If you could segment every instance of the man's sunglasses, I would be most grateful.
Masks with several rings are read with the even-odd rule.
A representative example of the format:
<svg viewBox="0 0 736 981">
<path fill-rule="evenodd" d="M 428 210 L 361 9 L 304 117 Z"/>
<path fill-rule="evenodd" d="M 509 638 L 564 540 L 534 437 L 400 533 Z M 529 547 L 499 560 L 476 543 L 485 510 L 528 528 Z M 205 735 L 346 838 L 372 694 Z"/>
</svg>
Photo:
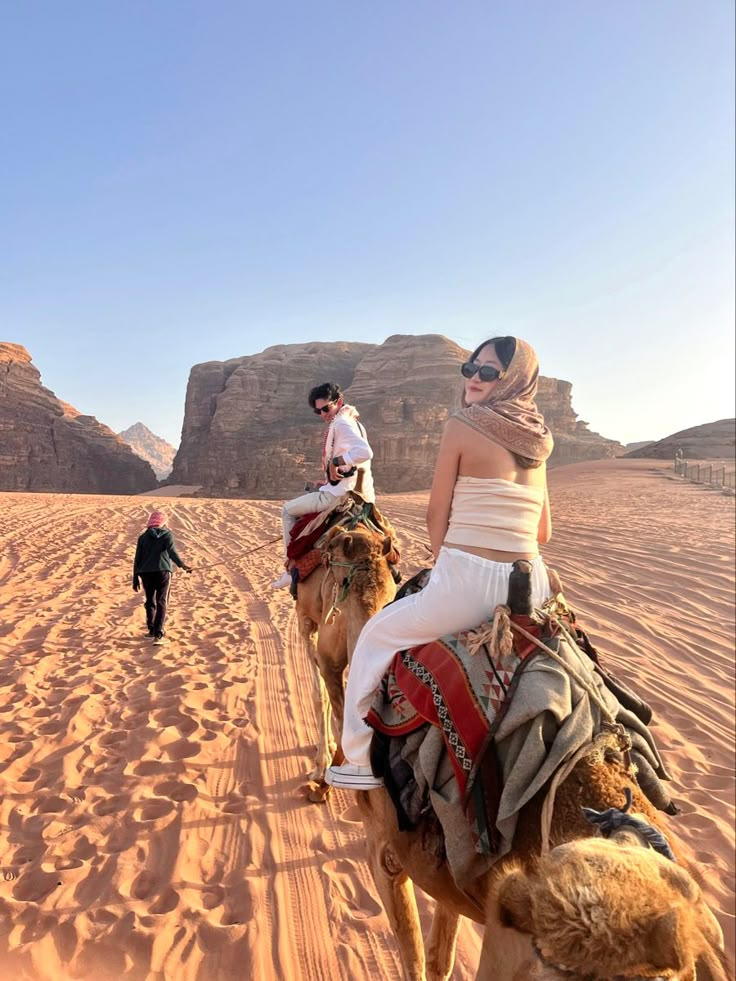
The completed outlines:
<svg viewBox="0 0 736 981">
<path fill-rule="evenodd" d="M 333 402 L 318 408 L 314 407 L 313 412 L 318 415 L 325 414 L 331 410 L 335 403 Z"/>
<path fill-rule="evenodd" d="M 490 382 L 502 378 L 506 373 L 491 365 L 480 365 L 475 362 L 467 362 L 461 365 L 461 373 L 464 378 L 468 379 L 473 378 L 477 372 L 480 382 Z"/>
</svg>

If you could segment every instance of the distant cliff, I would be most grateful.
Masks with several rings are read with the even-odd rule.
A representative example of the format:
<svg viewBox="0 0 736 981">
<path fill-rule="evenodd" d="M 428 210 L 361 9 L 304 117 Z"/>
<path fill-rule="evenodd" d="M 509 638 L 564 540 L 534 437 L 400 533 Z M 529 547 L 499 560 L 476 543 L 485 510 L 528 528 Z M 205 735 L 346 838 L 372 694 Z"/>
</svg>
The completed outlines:
<svg viewBox="0 0 736 981">
<path fill-rule="evenodd" d="M 305 481 L 318 479 L 323 426 L 317 422 L 305 399 L 310 388 L 327 380 L 338 382 L 359 410 L 375 454 L 373 466 L 377 488 L 383 492 L 426 489 L 430 484 L 443 423 L 459 404 L 461 381 L 458 368 L 469 352 L 441 335 L 395 335 L 380 345 L 336 342 L 276 346 L 251 356 L 193 366 L 187 390 L 182 438 L 169 483 L 203 485 L 203 493 L 283 499 L 301 493 Z M 624 452 L 620 444 L 590 432 L 571 407 L 571 383 L 541 377 L 538 402 L 557 440 L 552 464 L 615 456 Z"/>
<path fill-rule="evenodd" d="M 157 487 L 157 480 L 151 467 L 137 456 L 114 432 L 91 416 L 85 415 L 57 398 L 54 393 L 41 385 L 39 373 L 25 347 L 0 341 L 0 491 L 53 491 L 99 493 L 139 493 Z"/>
<path fill-rule="evenodd" d="M 165 440 L 155 434 L 142 423 L 138 422 L 118 434 L 121 439 L 130 446 L 137 455 L 148 462 L 153 469 L 158 479 L 165 479 L 171 472 L 176 449 Z"/>
</svg>

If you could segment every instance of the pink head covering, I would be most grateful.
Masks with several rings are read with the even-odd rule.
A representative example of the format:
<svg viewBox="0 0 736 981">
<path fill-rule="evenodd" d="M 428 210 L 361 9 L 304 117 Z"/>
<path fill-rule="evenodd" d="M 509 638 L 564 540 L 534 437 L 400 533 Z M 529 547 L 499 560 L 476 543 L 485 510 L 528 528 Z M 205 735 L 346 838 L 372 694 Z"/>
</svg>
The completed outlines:
<svg viewBox="0 0 736 981">
<path fill-rule="evenodd" d="M 149 516 L 146 527 L 149 528 L 158 528 L 164 526 L 166 523 L 167 518 L 165 513 L 155 509 Z"/>
</svg>

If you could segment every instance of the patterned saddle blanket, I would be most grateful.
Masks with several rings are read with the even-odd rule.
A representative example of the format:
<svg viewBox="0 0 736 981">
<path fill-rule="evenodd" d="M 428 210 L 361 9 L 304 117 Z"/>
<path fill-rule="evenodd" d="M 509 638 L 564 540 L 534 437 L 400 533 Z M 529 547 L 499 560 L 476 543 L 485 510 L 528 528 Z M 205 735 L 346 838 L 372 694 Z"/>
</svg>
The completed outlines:
<svg viewBox="0 0 736 981">
<path fill-rule="evenodd" d="M 462 797 L 466 797 L 486 748 L 503 717 L 504 709 L 512 693 L 516 673 L 528 656 L 536 650 L 532 641 L 517 637 L 511 651 L 503 656 L 488 649 L 490 623 L 471 631 L 463 631 L 396 654 L 366 720 L 377 731 L 389 737 L 407 736 L 429 722 L 442 731 Z M 542 625 L 528 616 L 512 615 L 512 619 L 536 637 L 542 637 Z"/>
<path fill-rule="evenodd" d="M 513 575 L 508 606 L 480 626 L 396 654 L 365 721 L 375 729 L 371 756 L 374 771 L 381 774 L 396 807 L 399 827 L 406 830 L 434 825 L 438 841 L 437 852 L 445 854 L 458 883 L 467 874 L 478 872 L 478 853 L 492 861 L 510 849 L 519 809 L 549 781 L 558 766 L 601 729 L 600 713 L 566 668 L 541 650 L 535 640 L 543 643 L 591 685 L 629 736 L 643 792 L 663 811 L 673 806 L 660 781 L 669 779 L 647 727 L 652 715 L 648 706 L 602 668 L 598 655 L 559 592 L 541 611 L 511 612 L 529 607 L 512 601 Z M 416 591 L 411 579 L 402 592 Z M 511 628 L 521 627 L 534 641 Z"/>
</svg>

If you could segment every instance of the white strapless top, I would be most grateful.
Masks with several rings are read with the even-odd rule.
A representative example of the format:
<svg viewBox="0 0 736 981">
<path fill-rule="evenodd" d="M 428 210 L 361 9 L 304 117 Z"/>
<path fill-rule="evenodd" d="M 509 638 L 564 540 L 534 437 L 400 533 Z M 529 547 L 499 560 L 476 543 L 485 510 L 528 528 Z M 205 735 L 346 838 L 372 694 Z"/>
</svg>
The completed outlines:
<svg viewBox="0 0 736 981">
<path fill-rule="evenodd" d="M 448 530 L 445 539 L 445 543 L 525 554 L 538 555 L 537 535 L 545 496 L 544 486 L 525 486 L 500 478 L 482 478 L 459 476 L 455 484 Z"/>
</svg>

